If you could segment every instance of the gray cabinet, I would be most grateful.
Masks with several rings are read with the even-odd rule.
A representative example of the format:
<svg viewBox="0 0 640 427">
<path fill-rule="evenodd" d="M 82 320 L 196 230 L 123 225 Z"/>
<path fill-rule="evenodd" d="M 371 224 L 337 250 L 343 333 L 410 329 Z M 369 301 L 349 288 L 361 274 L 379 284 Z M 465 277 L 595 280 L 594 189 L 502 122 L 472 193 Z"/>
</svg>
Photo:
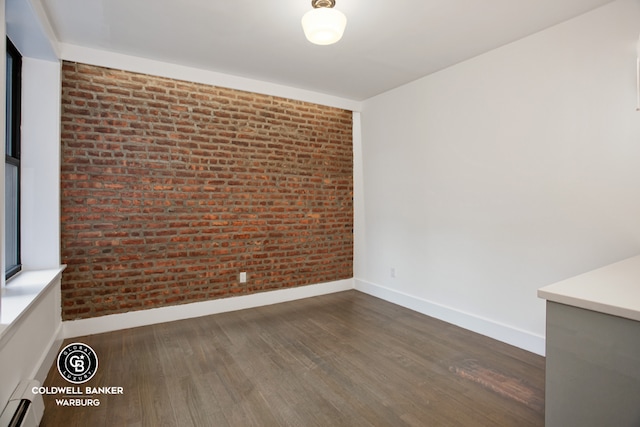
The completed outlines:
<svg viewBox="0 0 640 427">
<path fill-rule="evenodd" d="M 640 427 L 640 322 L 619 317 L 548 301 L 547 306 L 545 416 L 545 427 L 603 427 L 607 426 L 624 427 Z"/>
<path fill-rule="evenodd" d="M 541 289 L 537 292 L 540 297 L 547 299 L 546 333 L 545 427 L 640 427 L 640 257 L 635 257 Z"/>
</svg>

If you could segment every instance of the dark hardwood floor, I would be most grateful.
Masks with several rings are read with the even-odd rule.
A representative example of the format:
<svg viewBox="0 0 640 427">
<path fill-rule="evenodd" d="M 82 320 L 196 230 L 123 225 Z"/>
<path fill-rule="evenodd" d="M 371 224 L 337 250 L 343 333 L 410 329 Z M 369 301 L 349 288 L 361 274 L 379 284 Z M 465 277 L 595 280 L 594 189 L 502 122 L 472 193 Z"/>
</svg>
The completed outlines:
<svg viewBox="0 0 640 427">
<path fill-rule="evenodd" d="M 334 294 L 264 307 L 72 339 L 64 342 L 82 342 L 92 347 L 98 355 L 99 367 L 95 377 L 80 387 L 123 387 L 123 395 L 99 395 L 100 405 L 96 407 L 69 407 L 56 405 L 55 396 L 45 396 L 46 411 L 41 426 L 294 426 L 298 427 L 325 426 L 544 426 L 544 358 L 355 291 Z M 52 366 L 44 386 L 70 386 Z"/>
</svg>

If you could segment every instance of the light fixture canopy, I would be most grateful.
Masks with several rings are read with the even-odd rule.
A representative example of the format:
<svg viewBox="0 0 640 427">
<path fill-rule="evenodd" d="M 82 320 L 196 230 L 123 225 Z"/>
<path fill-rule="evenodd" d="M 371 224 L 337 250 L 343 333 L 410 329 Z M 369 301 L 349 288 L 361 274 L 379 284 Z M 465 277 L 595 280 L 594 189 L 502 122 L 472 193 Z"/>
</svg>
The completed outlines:
<svg viewBox="0 0 640 427">
<path fill-rule="evenodd" d="M 311 2 L 313 9 L 305 13 L 302 19 L 302 26 L 306 37 L 310 42 L 320 45 L 327 45 L 335 43 L 342 38 L 347 21 L 346 16 L 341 12 L 335 9 L 335 0 L 313 0 Z"/>
</svg>

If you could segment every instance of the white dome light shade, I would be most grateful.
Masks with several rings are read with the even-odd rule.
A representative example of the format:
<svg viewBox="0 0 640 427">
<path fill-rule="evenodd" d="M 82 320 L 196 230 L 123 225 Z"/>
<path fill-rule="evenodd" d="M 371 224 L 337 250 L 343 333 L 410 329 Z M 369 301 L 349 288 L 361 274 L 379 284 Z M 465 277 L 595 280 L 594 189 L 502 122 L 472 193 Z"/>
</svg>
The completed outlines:
<svg viewBox="0 0 640 427">
<path fill-rule="evenodd" d="M 347 20 L 346 16 L 341 12 L 332 8 L 321 7 L 312 9 L 305 14 L 302 19 L 302 25 L 306 38 L 311 42 L 318 45 L 327 45 L 335 43 L 341 39 L 343 35 L 346 26 Z"/>
</svg>

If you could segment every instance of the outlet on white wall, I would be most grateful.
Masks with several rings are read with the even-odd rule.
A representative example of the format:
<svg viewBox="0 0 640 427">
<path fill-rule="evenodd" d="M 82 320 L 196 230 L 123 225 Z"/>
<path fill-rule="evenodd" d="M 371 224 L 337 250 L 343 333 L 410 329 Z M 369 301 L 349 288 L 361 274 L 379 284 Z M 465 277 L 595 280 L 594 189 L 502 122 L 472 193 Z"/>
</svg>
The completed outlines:
<svg viewBox="0 0 640 427">
<path fill-rule="evenodd" d="M 391 267 L 390 270 L 390 277 L 392 278 L 396 278 L 396 271 L 395 267 Z"/>
</svg>

